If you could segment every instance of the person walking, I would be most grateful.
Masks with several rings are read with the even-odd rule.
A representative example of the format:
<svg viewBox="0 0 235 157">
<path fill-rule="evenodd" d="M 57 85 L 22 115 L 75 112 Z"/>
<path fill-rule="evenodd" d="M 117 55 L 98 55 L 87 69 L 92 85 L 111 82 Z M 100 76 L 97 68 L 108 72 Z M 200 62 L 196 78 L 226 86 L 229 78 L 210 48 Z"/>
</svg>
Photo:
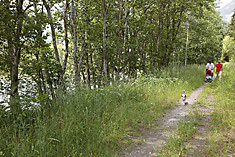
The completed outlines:
<svg viewBox="0 0 235 157">
<path fill-rule="evenodd" d="M 211 71 L 212 75 L 213 78 L 213 73 L 214 65 L 211 61 L 210 59 L 209 62 L 206 66 L 206 71 L 209 70 Z"/>
<path fill-rule="evenodd" d="M 219 81 L 221 81 L 221 76 L 223 69 L 223 64 L 221 64 L 221 61 L 218 61 L 217 65 L 216 63 L 216 73 L 218 78 L 219 76 Z"/>
</svg>

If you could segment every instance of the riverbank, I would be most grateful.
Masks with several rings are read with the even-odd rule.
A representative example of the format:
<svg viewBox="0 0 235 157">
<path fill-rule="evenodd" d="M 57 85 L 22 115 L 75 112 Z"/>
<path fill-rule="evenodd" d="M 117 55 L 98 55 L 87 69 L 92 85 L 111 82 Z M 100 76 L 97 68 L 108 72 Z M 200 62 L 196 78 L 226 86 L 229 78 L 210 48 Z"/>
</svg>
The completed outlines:
<svg viewBox="0 0 235 157">
<path fill-rule="evenodd" d="M 133 137 L 140 136 L 143 129 L 147 129 L 154 125 L 159 125 L 158 120 L 162 119 L 166 112 L 174 106 L 185 89 L 188 94 L 194 89 L 204 84 L 204 66 L 193 65 L 176 70 L 172 68 L 161 72 L 161 76 L 147 76 L 139 75 L 137 79 L 127 82 L 92 90 L 82 89 L 78 91 L 66 91 L 66 93 L 58 93 L 58 99 L 44 103 L 40 108 L 30 111 L 28 110 L 18 113 L 16 117 L 12 116 L 11 112 L 5 112 L 1 111 L 1 124 L 0 133 L 9 135 L 0 137 L 0 152 L 7 156 L 13 154 L 19 156 L 36 156 L 40 155 L 59 156 L 110 156 L 117 155 L 120 149 L 127 147 L 132 143 L 139 142 L 134 140 Z"/>
</svg>

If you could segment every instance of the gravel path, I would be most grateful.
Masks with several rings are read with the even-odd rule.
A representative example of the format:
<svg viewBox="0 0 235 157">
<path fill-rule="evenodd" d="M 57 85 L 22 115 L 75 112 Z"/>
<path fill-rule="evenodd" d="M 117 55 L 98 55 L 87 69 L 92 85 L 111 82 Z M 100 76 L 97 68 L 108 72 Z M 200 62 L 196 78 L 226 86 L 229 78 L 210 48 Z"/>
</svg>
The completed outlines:
<svg viewBox="0 0 235 157">
<path fill-rule="evenodd" d="M 140 157 L 146 157 L 157 156 L 156 152 L 160 151 L 168 138 L 176 129 L 177 125 L 178 122 L 183 121 L 194 103 L 197 102 L 197 98 L 198 96 L 206 85 L 205 83 L 204 85 L 197 89 L 193 91 L 189 97 L 187 99 L 188 105 L 182 105 L 178 106 L 165 115 L 165 116 L 161 121 L 162 126 L 159 129 L 158 127 L 156 132 L 156 128 L 152 128 L 150 132 L 146 135 L 148 137 L 144 140 L 146 141 L 140 145 L 135 146 L 131 151 L 127 151 L 123 153 L 123 157 L 129 156 Z"/>
</svg>

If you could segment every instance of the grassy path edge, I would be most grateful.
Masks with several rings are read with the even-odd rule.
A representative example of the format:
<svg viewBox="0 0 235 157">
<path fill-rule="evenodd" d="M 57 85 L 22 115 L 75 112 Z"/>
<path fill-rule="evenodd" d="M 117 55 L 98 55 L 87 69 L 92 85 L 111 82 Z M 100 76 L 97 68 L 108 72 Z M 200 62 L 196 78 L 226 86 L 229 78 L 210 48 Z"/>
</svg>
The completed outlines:
<svg viewBox="0 0 235 157">
<path fill-rule="evenodd" d="M 193 91 L 187 100 L 190 103 L 187 105 L 180 105 L 176 107 L 165 115 L 161 122 L 162 124 L 160 128 L 155 128 L 157 127 L 152 128 L 147 134 L 148 136 L 141 145 L 136 145 L 131 151 L 129 150 L 122 155 L 123 156 L 133 156 L 137 157 L 146 156 L 156 156 L 161 154 L 164 152 L 161 152 L 162 149 L 167 140 L 173 133 L 177 128 L 177 124 L 180 123 L 185 120 L 186 116 L 194 103 L 197 102 L 197 97 L 202 91 L 206 84 L 205 84 Z"/>
</svg>

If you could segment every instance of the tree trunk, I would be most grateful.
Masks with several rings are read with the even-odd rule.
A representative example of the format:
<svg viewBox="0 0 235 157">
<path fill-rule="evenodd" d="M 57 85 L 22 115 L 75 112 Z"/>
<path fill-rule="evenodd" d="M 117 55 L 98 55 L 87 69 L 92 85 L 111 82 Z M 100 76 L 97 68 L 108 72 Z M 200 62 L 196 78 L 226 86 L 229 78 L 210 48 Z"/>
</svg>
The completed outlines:
<svg viewBox="0 0 235 157">
<path fill-rule="evenodd" d="M 60 69 L 61 71 L 61 64 L 59 55 L 57 46 L 56 39 L 55 30 L 52 17 L 49 5 L 48 4 L 46 1 L 47 0 L 41 0 L 43 1 L 43 5 L 44 5 L 47 11 L 48 17 L 50 22 L 49 22 L 50 24 L 52 37 L 54 50 L 55 52 L 56 59 Z"/>
<path fill-rule="evenodd" d="M 117 68 L 118 76 L 120 71 L 121 66 L 121 62 L 122 50 L 122 44 L 121 46 L 122 40 L 122 32 L 123 34 L 122 27 L 122 0 L 119 0 L 119 36 L 117 48 L 118 54 L 118 70 Z"/>
<path fill-rule="evenodd" d="M 78 66 L 77 55 L 77 27 L 75 19 L 74 0 L 71 0 L 71 16 L 73 33 L 72 33 L 74 37 L 73 41 L 74 49 L 74 67 L 75 79 L 75 83 L 77 84 L 79 80 Z"/>
<path fill-rule="evenodd" d="M 15 37 L 14 42 L 13 40 L 9 38 L 8 40 L 8 44 L 11 61 L 11 69 L 10 73 L 11 77 L 11 86 L 10 97 L 10 101 L 13 102 L 17 99 L 18 95 L 18 86 L 19 82 L 18 75 L 19 65 L 21 53 L 21 48 L 23 43 L 20 43 L 21 40 L 20 39 L 22 31 L 23 23 L 23 0 L 18 0 L 16 6 L 17 4 L 17 25 Z M 17 107 L 15 103 L 14 103 L 12 107 L 14 110 Z"/>
<path fill-rule="evenodd" d="M 42 73 L 40 65 L 37 65 L 38 80 L 37 83 L 38 81 L 38 85 L 39 95 L 43 95 L 44 91 L 43 93 L 42 86 L 42 78 L 41 80 L 42 76 Z M 39 62 L 39 51 L 37 51 L 35 55 L 36 57 L 37 62 Z"/>
<path fill-rule="evenodd" d="M 93 62 L 93 57 L 91 49 L 91 44 L 89 41 L 89 46 L 90 56 L 89 57 L 91 66 L 93 70 L 92 71 L 92 80 L 94 88 L 96 88 L 97 79 L 96 74 L 96 69 Z"/>
<path fill-rule="evenodd" d="M 38 79 L 37 84 L 38 82 L 38 87 L 39 95 L 43 95 L 45 90 L 43 90 L 44 82 L 42 82 L 43 80 L 43 75 L 41 66 L 38 64 L 37 64 L 36 69 L 37 69 Z M 34 2 L 34 11 L 37 18 L 38 15 L 37 4 L 35 0 Z M 37 62 L 38 63 L 39 63 L 39 50 L 36 50 L 36 54 L 35 55 Z M 38 30 L 37 28 L 38 34 L 41 38 L 42 36 L 42 32 L 40 28 Z M 39 24 L 37 20 L 36 23 L 37 26 Z M 43 10 L 42 8 L 42 12 L 43 14 Z"/>
<path fill-rule="evenodd" d="M 146 59 L 147 53 L 146 55 L 147 49 L 147 41 L 146 39 L 144 43 L 143 41 L 142 48 L 142 69 L 145 74 L 146 71 Z"/>
<path fill-rule="evenodd" d="M 156 61 L 158 53 L 159 53 L 159 46 L 161 34 L 161 22 L 159 18 L 159 26 L 157 38 L 156 49 L 154 57 L 154 65 L 152 66 L 156 67 L 156 65 L 157 61 Z"/>
<path fill-rule="evenodd" d="M 165 7 L 165 5 L 163 4 L 161 4 L 160 12 L 158 20 L 158 31 L 157 40 L 155 53 L 154 58 L 153 65 L 155 68 L 157 63 L 156 59 L 157 61 L 157 56 L 159 52 L 159 47 L 161 36 L 161 34 L 163 30 L 163 15 Z M 161 3 L 163 3 L 162 0 Z"/>
<path fill-rule="evenodd" d="M 82 45 L 81 53 L 80 57 L 78 69 L 78 73 L 79 77 L 78 76 L 78 81 L 79 83 L 81 79 L 80 75 L 82 67 L 83 58 L 85 49 L 85 42 L 86 36 L 85 35 L 83 36 Z"/>
<path fill-rule="evenodd" d="M 129 12 L 128 14 L 129 9 L 128 0 L 125 0 L 125 21 L 124 25 L 123 40 L 123 55 L 124 57 L 123 61 L 123 65 L 122 69 L 124 69 L 122 73 L 124 74 L 126 72 L 126 68 L 127 60 L 129 59 L 126 59 L 127 50 L 128 51 L 129 51 L 127 47 L 127 40 L 128 36 L 127 34 L 128 30 L 127 32 L 128 24 L 128 20 Z"/>
<path fill-rule="evenodd" d="M 106 31 L 107 27 L 106 29 L 107 19 L 107 7 L 106 0 L 103 0 L 103 8 L 104 6 L 103 15 L 103 64 L 104 76 L 105 80 L 103 81 L 107 82 L 107 74 L 108 76 L 107 71 L 107 56 L 106 58 L 107 52 L 106 43 L 107 29 Z"/>
<path fill-rule="evenodd" d="M 90 88 L 91 86 L 90 81 L 91 83 L 90 71 L 89 58 L 89 53 L 91 53 L 90 50 L 90 48 L 89 49 L 86 54 L 86 67 L 87 79 L 87 83 L 89 86 Z M 90 44 L 89 42 L 89 48 L 90 46 Z"/>
<path fill-rule="evenodd" d="M 67 18 L 67 12 L 69 4 L 68 5 L 68 0 L 66 0 L 66 2 L 64 8 L 63 16 L 64 20 L 64 29 L 65 45 L 65 55 L 63 63 L 63 65 L 60 76 L 58 84 L 61 85 L 63 78 L 64 75 L 66 70 L 68 56 L 69 50 L 69 45 L 68 47 L 69 43 L 68 38 L 68 33 Z"/>
<path fill-rule="evenodd" d="M 166 37 L 167 44 L 166 42 L 165 49 L 166 49 L 165 52 L 163 59 L 164 58 L 163 62 L 164 60 L 163 64 L 164 66 L 168 66 L 169 64 L 170 58 L 170 54 L 171 52 L 169 51 L 169 47 L 171 40 L 170 42 L 169 36 L 170 32 L 169 28 L 170 30 L 170 25 L 171 21 L 169 13 L 170 5 L 169 3 L 167 9 L 167 10 L 166 14 L 167 12 L 166 19 L 166 34 L 167 32 Z"/>
<path fill-rule="evenodd" d="M 186 44 L 185 58 L 185 67 L 187 65 L 187 61 L 188 47 L 189 33 L 189 22 L 187 22 L 186 31 L 187 31 Z"/>
<path fill-rule="evenodd" d="M 51 78 L 52 78 L 54 77 L 50 75 L 52 74 L 48 71 L 47 70 L 47 75 L 48 77 L 47 82 L 49 85 L 50 90 L 52 98 L 54 99 L 55 97 L 53 85 L 53 82 Z"/>
</svg>

